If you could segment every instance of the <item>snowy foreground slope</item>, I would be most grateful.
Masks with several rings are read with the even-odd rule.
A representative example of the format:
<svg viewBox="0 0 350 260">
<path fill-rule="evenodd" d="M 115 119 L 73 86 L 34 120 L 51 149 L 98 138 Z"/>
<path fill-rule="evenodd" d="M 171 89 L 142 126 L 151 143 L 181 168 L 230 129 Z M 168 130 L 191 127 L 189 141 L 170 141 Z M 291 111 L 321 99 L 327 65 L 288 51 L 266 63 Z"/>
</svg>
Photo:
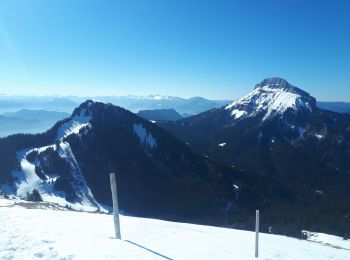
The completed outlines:
<svg viewBox="0 0 350 260">
<path fill-rule="evenodd" d="M 133 217 L 121 216 L 122 241 L 113 239 L 113 224 L 112 215 L 87 213 L 48 209 L 30 209 L 32 204 L 18 204 L 14 205 L 14 201 L 0 199 L 0 259 L 149 259 L 254 259 L 254 233 L 245 231 L 171 222 Z M 344 241 L 340 238 L 321 234 L 314 234 L 313 239 L 319 242 L 314 242 L 273 235 L 261 234 L 260 247 L 260 259 L 350 259 L 350 241 Z"/>
</svg>

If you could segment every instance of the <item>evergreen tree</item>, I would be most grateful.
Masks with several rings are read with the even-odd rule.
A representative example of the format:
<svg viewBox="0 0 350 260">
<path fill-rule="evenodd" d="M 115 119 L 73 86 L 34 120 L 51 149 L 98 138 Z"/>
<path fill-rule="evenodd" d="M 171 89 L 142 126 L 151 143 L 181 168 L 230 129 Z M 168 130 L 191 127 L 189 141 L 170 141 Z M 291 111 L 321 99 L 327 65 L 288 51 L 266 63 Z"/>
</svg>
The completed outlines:
<svg viewBox="0 0 350 260">
<path fill-rule="evenodd" d="M 27 192 L 27 200 L 30 201 L 39 202 L 37 201 L 42 201 L 42 198 L 39 192 L 35 189 L 32 192 L 32 193 Z"/>
</svg>

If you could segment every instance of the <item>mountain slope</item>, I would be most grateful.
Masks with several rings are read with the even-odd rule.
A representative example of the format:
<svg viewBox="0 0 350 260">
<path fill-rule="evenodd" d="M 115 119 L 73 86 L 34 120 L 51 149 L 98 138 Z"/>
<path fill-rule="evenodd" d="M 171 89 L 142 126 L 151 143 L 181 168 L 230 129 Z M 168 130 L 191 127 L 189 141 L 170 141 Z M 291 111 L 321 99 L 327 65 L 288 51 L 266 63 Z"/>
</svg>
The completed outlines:
<svg viewBox="0 0 350 260">
<path fill-rule="evenodd" d="M 163 127 L 177 136 L 198 152 L 208 155 L 229 165 L 234 165 L 260 175 L 267 176 L 288 186 L 294 191 L 303 195 L 313 201 L 313 206 L 303 213 L 305 219 L 300 221 L 306 225 L 311 224 L 322 230 L 350 230 L 344 227 L 349 224 L 350 186 L 350 125 L 350 116 L 320 109 L 316 107 L 316 100 L 307 93 L 291 85 L 285 80 L 278 78 L 271 78 L 263 81 L 255 87 L 254 91 L 242 98 L 220 109 L 216 109 L 174 122 L 160 123 Z M 322 212 L 320 223 L 308 223 L 307 216 L 312 219 L 316 216 Z"/>
</svg>

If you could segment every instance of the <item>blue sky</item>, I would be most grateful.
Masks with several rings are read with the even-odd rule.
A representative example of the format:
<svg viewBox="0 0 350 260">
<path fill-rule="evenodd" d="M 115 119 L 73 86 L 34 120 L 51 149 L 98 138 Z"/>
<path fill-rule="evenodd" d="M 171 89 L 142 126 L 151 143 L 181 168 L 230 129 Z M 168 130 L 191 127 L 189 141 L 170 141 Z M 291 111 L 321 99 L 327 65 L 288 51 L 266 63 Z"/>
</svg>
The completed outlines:
<svg viewBox="0 0 350 260">
<path fill-rule="evenodd" d="M 253 89 L 254 85 L 266 77 L 279 76 L 309 92 L 319 100 L 350 101 L 350 1 L 253 0 L 208 1 L 174 0 L 105 1 L 73 0 L 1 0 L 0 5 L 0 93 L 7 94 L 40 95 L 118 95 L 133 94 L 137 95 L 160 94 L 188 97 L 199 96 L 215 99 L 232 99 L 240 97 Z"/>
</svg>

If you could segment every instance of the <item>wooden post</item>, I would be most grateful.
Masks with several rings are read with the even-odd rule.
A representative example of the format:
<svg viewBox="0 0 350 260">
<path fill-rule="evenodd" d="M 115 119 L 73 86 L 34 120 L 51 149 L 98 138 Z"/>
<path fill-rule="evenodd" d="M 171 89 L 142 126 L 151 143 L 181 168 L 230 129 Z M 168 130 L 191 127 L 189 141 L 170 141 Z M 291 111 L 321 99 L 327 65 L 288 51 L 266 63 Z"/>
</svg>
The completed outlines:
<svg viewBox="0 0 350 260">
<path fill-rule="evenodd" d="M 110 173 L 110 179 L 112 195 L 113 207 L 114 222 L 115 232 L 115 238 L 117 239 L 121 239 L 120 227 L 119 212 L 118 204 L 117 189 L 115 174 L 116 173 Z"/>
<path fill-rule="evenodd" d="M 258 258 L 259 254 L 259 210 L 256 210 L 256 219 L 255 234 L 256 232 L 255 241 L 255 257 Z"/>
</svg>

